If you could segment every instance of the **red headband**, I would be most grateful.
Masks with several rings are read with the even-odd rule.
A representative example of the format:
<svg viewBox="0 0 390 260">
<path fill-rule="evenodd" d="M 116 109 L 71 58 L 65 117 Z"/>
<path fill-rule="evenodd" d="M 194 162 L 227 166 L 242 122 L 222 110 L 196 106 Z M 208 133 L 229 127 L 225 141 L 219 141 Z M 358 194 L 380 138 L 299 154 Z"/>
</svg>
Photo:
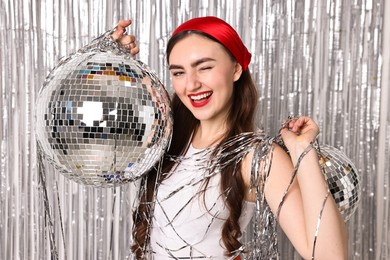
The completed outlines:
<svg viewBox="0 0 390 260">
<path fill-rule="evenodd" d="M 205 17 L 194 18 L 187 21 L 182 24 L 173 32 L 172 37 L 179 33 L 183 31 L 188 31 L 192 30 L 196 31 L 200 31 L 216 39 L 217 40 L 230 51 L 237 61 L 242 67 L 243 71 L 247 70 L 251 58 L 251 54 L 245 46 L 237 33 L 229 24 L 222 20 L 216 17 L 209 16 Z"/>
</svg>

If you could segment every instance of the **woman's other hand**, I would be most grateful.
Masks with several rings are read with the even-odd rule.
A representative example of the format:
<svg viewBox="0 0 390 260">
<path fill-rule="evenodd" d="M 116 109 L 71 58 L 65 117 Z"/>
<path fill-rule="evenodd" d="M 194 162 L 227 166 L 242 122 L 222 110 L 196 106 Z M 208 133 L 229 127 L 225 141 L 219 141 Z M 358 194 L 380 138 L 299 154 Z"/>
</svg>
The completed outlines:
<svg viewBox="0 0 390 260">
<path fill-rule="evenodd" d="M 317 136 L 319 132 L 319 128 L 317 124 L 309 117 L 305 116 L 300 116 L 302 117 L 295 118 L 290 121 L 286 125 L 281 131 L 281 136 L 285 145 L 289 151 L 291 156 L 296 158 L 300 156 L 300 155 L 308 145 L 314 141 Z"/>
<path fill-rule="evenodd" d="M 139 48 L 136 44 L 136 39 L 134 35 L 129 35 L 125 34 L 126 30 L 126 27 L 130 26 L 132 22 L 131 20 L 120 20 L 118 23 L 116 30 L 113 32 L 112 36 L 117 42 L 123 46 L 128 49 L 131 55 L 135 55 L 139 53 Z"/>
</svg>

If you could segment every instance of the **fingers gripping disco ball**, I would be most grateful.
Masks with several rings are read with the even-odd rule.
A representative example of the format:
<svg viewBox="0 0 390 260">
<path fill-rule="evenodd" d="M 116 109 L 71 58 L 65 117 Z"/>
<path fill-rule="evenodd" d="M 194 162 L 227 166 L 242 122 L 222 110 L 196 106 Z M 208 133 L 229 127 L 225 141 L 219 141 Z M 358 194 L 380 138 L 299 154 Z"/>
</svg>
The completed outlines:
<svg viewBox="0 0 390 260">
<path fill-rule="evenodd" d="M 321 145 L 319 152 L 320 164 L 321 165 L 327 181 L 329 189 L 334 198 L 339 210 L 345 221 L 349 219 L 355 211 L 358 205 L 361 194 L 361 188 L 360 179 L 357 171 L 351 160 L 343 153 L 339 150 L 329 145 Z"/>
<path fill-rule="evenodd" d="M 157 77 L 145 64 L 131 58 L 127 50 L 117 44 L 111 37 L 111 30 L 95 40 L 89 45 L 63 60 L 51 71 L 39 93 L 36 112 L 36 129 L 38 145 L 44 158 L 48 159 L 64 176 L 81 184 L 103 187 L 108 187 L 133 181 L 141 177 L 159 161 L 170 142 L 172 127 L 172 120 L 169 95 Z"/>
</svg>

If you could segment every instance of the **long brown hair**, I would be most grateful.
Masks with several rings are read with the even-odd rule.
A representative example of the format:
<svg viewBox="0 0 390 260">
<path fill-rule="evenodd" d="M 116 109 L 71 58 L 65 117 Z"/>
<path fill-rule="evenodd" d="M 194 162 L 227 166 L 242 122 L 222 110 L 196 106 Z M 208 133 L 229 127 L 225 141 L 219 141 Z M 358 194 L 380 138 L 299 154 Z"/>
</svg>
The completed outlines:
<svg viewBox="0 0 390 260">
<path fill-rule="evenodd" d="M 241 247 L 239 239 L 242 234 L 239 224 L 239 219 L 241 215 L 244 196 L 244 185 L 241 172 L 240 161 L 237 165 L 233 164 L 223 169 L 224 173 L 221 176 L 221 191 L 226 197 L 226 205 L 229 210 L 229 216 L 223 226 L 221 236 L 224 244 L 227 250 L 226 255 L 231 257 L 231 253 Z M 228 139 L 240 133 L 254 131 L 254 120 L 257 102 L 257 91 L 250 74 L 249 70 L 246 70 L 234 84 L 233 97 L 232 105 L 227 118 L 227 130 L 220 144 L 222 144 Z M 134 241 L 132 248 L 132 252 L 136 254 L 138 260 L 144 257 L 143 248 L 149 243 L 148 236 L 152 211 L 152 202 L 154 194 L 154 185 L 156 181 L 157 172 L 154 168 L 143 181 L 146 188 L 140 198 L 140 203 L 138 209 L 133 215 L 134 225 L 133 233 Z M 172 99 L 172 107 L 174 122 L 172 141 L 169 149 L 167 153 L 174 156 L 184 155 L 191 137 L 198 126 L 199 122 L 181 101 L 175 93 Z M 200 34 L 216 41 L 210 36 L 198 31 L 185 31 L 176 35 L 169 40 L 166 51 L 168 64 L 171 51 L 177 42 L 192 33 Z M 162 172 L 168 172 L 173 166 L 173 162 L 164 159 L 163 164 Z M 224 47 L 227 53 L 234 59 L 231 53 Z M 166 175 L 161 175 L 160 180 L 161 182 Z"/>
</svg>

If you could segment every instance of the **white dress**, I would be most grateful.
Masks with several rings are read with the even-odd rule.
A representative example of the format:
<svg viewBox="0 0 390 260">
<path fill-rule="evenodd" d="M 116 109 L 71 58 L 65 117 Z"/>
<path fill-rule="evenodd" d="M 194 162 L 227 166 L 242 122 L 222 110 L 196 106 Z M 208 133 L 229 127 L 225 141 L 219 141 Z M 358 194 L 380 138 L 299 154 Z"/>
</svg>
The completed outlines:
<svg viewBox="0 0 390 260">
<path fill-rule="evenodd" d="M 206 171 L 197 165 L 204 155 L 201 150 L 196 149 L 191 144 L 186 155 L 182 162 L 176 167 L 169 177 L 161 183 L 158 189 L 150 236 L 150 243 L 154 259 L 162 260 L 169 259 L 227 259 L 224 255 L 225 248 L 221 239 L 221 230 L 229 213 L 228 209 L 225 207 L 224 198 L 220 190 L 220 174 L 216 174 L 211 177 L 204 197 L 201 191 L 203 187 Z M 255 203 L 244 202 L 242 214 L 239 222 L 242 232 L 246 229 L 255 209 Z"/>
</svg>

